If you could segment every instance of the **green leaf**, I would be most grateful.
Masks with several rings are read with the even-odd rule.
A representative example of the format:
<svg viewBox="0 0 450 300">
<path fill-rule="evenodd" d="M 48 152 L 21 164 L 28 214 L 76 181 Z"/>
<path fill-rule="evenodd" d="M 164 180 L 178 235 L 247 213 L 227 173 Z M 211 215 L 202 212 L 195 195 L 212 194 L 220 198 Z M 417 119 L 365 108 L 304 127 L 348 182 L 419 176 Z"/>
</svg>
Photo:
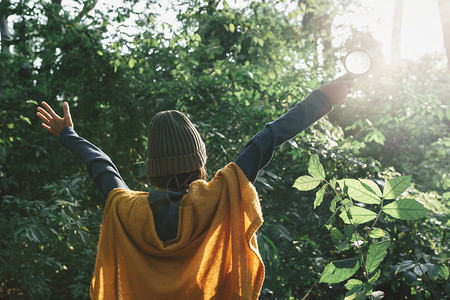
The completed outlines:
<svg viewBox="0 0 450 300">
<path fill-rule="evenodd" d="M 344 300 L 349 300 L 360 299 L 361 293 L 364 287 L 364 283 L 362 281 L 354 279 L 349 279 L 349 280 L 345 285 L 348 291 L 345 295 L 345 296 Z"/>
<path fill-rule="evenodd" d="M 352 201 L 349 199 L 346 198 L 342 201 L 343 207 L 348 208 L 353 205 Z"/>
<path fill-rule="evenodd" d="M 302 176 L 301 176 L 296 179 L 293 185 L 294 188 L 296 188 L 301 191 L 307 191 L 311 190 L 315 188 L 319 185 L 321 181 L 320 180 L 310 176 L 306 175 Z"/>
<path fill-rule="evenodd" d="M 348 239 L 348 240 L 352 241 L 353 239 L 354 234 L 354 230 L 353 226 L 349 225 L 345 225 L 344 228 L 344 232 L 346 236 Z"/>
<path fill-rule="evenodd" d="M 379 265 L 383 260 L 387 253 L 388 243 L 386 242 L 382 242 L 384 243 L 375 243 L 371 245 L 368 251 L 367 257 L 366 260 L 366 270 L 369 274 L 373 272 Z"/>
<path fill-rule="evenodd" d="M 437 278 L 437 276 L 439 272 L 439 265 L 437 265 L 430 263 L 426 263 L 425 265 L 427 268 L 426 272 L 428 275 L 429 279 L 433 279 Z"/>
<path fill-rule="evenodd" d="M 377 214 L 367 209 L 361 207 L 355 206 L 350 206 L 348 209 L 348 214 L 343 208 L 340 215 L 341 219 L 347 224 L 352 224 L 356 225 L 365 223 L 372 220 L 376 217 Z"/>
<path fill-rule="evenodd" d="M 340 198 L 339 197 L 337 194 L 331 202 L 330 206 L 330 210 L 331 212 L 335 212 L 337 203 L 338 203 Z"/>
<path fill-rule="evenodd" d="M 39 233 L 31 224 L 31 226 L 26 228 L 26 234 L 28 239 L 35 242 L 39 243 L 41 242 Z"/>
<path fill-rule="evenodd" d="M 419 276 L 421 276 L 425 273 L 426 273 L 428 268 L 427 267 L 425 264 L 419 264 L 414 267 L 414 273 Z"/>
<path fill-rule="evenodd" d="M 257 42 L 259 46 L 263 47 L 264 45 L 264 39 L 257 39 Z"/>
<path fill-rule="evenodd" d="M 268 73 L 269 78 L 273 80 L 277 79 L 276 78 L 276 73 L 272 70 L 271 69 Z"/>
<path fill-rule="evenodd" d="M 380 238 L 384 236 L 385 236 L 385 232 L 382 229 L 378 228 L 374 228 L 374 230 L 373 228 L 369 234 L 369 237 L 374 238 Z"/>
<path fill-rule="evenodd" d="M 132 69 L 133 69 L 135 65 L 136 61 L 134 58 L 131 58 L 128 63 L 128 64 L 131 70 Z"/>
<path fill-rule="evenodd" d="M 374 181 L 367 179 L 359 179 L 365 188 L 371 191 L 377 195 L 377 196 L 382 197 L 382 193 L 378 185 Z"/>
<path fill-rule="evenodd" d="M 420 219 L 431 211 L 427 209 L 421 203 L 415 200 L 411 199 L 402 199 L 397 201 L 392 202 L 383 208 L 383 212 L 395 218 L 403 220 L 408 220 L 408 221 Z"/>
<path fill-rule="evenodd" d="M 274 66 L 274 68 L 277 74 L 282 74 L 283 71 L 282 70 L 280 66 L 280 64 L 279 66 L 278 64 Z"/>
<path fill-rule="evenodd" d="M 233 23 L 231 23 L 230 22 L 229 27 L 230 32 L 234 32 L 235 31 L 235 27 Z"/>
<path fill-rule="evenodd" d="M 411 269 L 415 267 L 415 263 L 413 261 L 409 260 L 405 260 L 397 265 L 397 269 L 395 270 L 395 274 L 396 274 L 400 272 L 404 272 Z"/>
<path fill-rule="evenodd" d="M 416 274 L 410 271 L 406 271 L 404 274 L 405 279 L 410 283 L 418 283 Z"/>
<path fill-rule="evenodd" d="M 375 282 L 379 278 L 381 274 L 381 270 L 379 269 L 370 277 L 368 282 L 371 284 Z"/>
<path fill-rule="evenodd" d="M 321 189 L 316 192 L 316 195 L 314 203 L 314 209 L 319 206 L 320 206 L 321 202 L 322 203 L 324 196 L 326 188 L 328 185 L 329 184 L 324 184 L 321 188 Z"/>
<path fill-rule="evenodd" d="M 353 233 L 351 237 L 350 242 L 354 243 L 357 242 L 359 243 L 357 244 L 362 244 L 364 241 L 363 237 L 357 233 Z"/>
<path fill-rule="evenodd" d="M 29 99 L 25 101 L 27 102 L 25 103 L 30 103 L 36 105 L 38 105 L 38 102 L 34 100 L 30 99 Z"/>
<path fill-rule="evenodd" d="M 380 204 L 381 200 L 371 189 L 367 189 L 362 185 L 360 181 L 353 179 L 348 179 L 344 181 L 348 188 L 348 195 L 352 198 L 360 202 L 362 202 L 368 204 Z"/>
<path fill-rule="evenodd" d="M 330 262 L 325 268 L 321 276 L 319 282 L 330 283 L 338 283 L 343 281 L 353 276 L 360 267 L 360 260 L 356 258 L 348 259 Z"/>
<path fill-rule="evenodd" d="M 25 116 L 20 115 L 20 118 L 26 122 L 30 125 L 31 125 L 31 122 L 29 118 L 27 117 L 23 117 Z"/>
<path fill-rule="evenodd" d="M 333 237 L 339 240 L 341 240 L 345 239 L 345 235 L 336 228 L 332 226 L 330 230 Z"/>
<path fill-rule="evenodd" d="M 341 190 L 346 194 L 348 194 L 348 187 L 346 183 L 348 181 L 355 180 L 353 179 L 339 179 L 341 180 L 337 180 L 337 182 Z"/>
<path fill-rule="evenodd" d="M 337 247 L 338 249 L 338 253 L 339 253 L 346 250 L 350 249 L 350 243 L 346 242 L 348 241 L 342 241 L 344 242 L 340 242 Z"/>
<path fill-rule="evenodd" d="M 365 142 L 369 142 L 373 141 L 382 145 L 384 145 L 385 139 L 386 139 L 382 132 L 375 128 L 373 128 L 372 132 L 368 133 L 364 139 Z"/>
<path fill-rule="evenodd" d="M 87 246 L 88 244 L 88 239 L 87 235 L 85 231 L 80 230 L 79 232 L 78 230 L 78 233 L 84 245 Z"/>
<path fill-rule="evenodd" d="M 403 176 L 397 177 L 387 181 L 387 182 L 383 190 L 383 198 L 386 199 L 393 199 L 399 196 L 410 186 L 411 180 L 412 175 L 407 175 L 409 176 Z"/>
<path fill-rule="evenodd" d="M 438 273 L 443 279 L 447 280 L 449 276 L 449 270 L 447 266 L 443 265 L 439 265 L 439 268 Z"/>
<path fill-rule="evenodd" d="M 337 214 L 338 210 L 335 210 L 328 220 L 327 221 L 325 225 L 326 226 L 331 226 L 335 223 L 336 219 L 335 215 Z M 326 228 L 329 229 L 329 227 Z"/>
<path fill-rule="evenodd" d="M 332 178 L 330 181 L 330 186 L 334 189 L 335 189 L 337 180 L 335 179 L 337 178 Z"/>
<path fill-rule="evenodd" d="M 310 175 L 316 178 L 321 180 L 325 180 L 325 173 L 322 164 L 320 163 L 318 155 L 314 154 L 310 156 L 310 158 L 308 167 L 308 171 Z"/>
<path fill-rule="evenodd" d="M 307 86 L 312 89 L 314 89 L 318 87 L 319 81 L 318 79 L 314 77 L 313 79 L 312 79 L 307 82 Z"/>
<path fill-rule="evenodd" d="M 97 53 L 99 56 L 103 56 L 103 52 L 99 50 L 98 52 L 97 50 Z"/>
<path fill-rule="evenodd" d="M 364 290 L 354 293 L 352 292 L 354 291 L 349 291 L 347 292 L 345 297 L 344 300 L 366 300 L 367 298 L 364 294 Z"/>
<path fill-rule="evenodd" d="M 359 280 L 355 279 L 349 279 L 347 283 L 344 285 L 347 289 L 348 290 L 349 290 L 357 286 L 363 286 L 363 282 Z"/>
<path fill-rule="evenodd" d="M 344 191 L 345 185 L 345 179 L 341 179 L 336 181 L 338 184 L 341 190 Z"/>
</svg>

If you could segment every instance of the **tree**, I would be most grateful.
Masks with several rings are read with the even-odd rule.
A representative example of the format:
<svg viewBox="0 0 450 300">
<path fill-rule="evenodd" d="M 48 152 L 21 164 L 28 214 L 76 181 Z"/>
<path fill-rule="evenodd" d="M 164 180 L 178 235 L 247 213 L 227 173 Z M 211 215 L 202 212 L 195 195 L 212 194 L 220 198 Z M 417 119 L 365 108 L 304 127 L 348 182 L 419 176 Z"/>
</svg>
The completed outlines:
<svg viewBox="0 0 450 300">
<path fill-rule="evenodd" d="M 9 54 L 10 52 L 9 48 L 9 44 L 12 40 L 12 39 L 8 25 L 9 7 L 10 4 L 9 1 L 3 1 L 1 2 L 0 11 L 0 32 L 2 49 L 1 52 Z"/>
<path fill-rule="evenodd" d="M 391 56 L 393 57 L 394 61 L 398 60 L 401 56 L 401 44 L 402 38 L 401 34 L 402 30 L 402 22 L 403 18 L 404 0 L 396 0 L 395 3 L 395 7 L 393 19 L 393 25 L 391 43 Z"/>
<path fill-rule="evenodd" d="M 0 31 L 1 53 L 1 57 L 7 59 L 8 55 L 10 55 L 10 51 L 9 47 L 12 40 L 8 25 L 9 7 L 10 4 L 9 1 L 1 1 L 0 6 Z M 3 69 L 0 73 L 0 87 L 4 85 L 7 74 Z"/>
<path fill-rule="evenodd" d="M 448 1 L 442 0 L 438 0 L 439 10 L 442 27 L 444 42 L 449 69 L 450 71 L 450 17 L 449 19 L 450 11 L 450 4 Z"/>
</svg>

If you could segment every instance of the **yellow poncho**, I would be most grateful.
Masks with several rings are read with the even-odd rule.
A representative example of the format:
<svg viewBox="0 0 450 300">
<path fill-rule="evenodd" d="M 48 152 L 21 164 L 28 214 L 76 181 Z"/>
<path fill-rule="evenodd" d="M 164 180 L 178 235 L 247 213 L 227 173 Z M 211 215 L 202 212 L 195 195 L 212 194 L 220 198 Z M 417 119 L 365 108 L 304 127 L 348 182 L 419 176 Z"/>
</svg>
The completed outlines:
<svg viewBox="0 0 450 300">
<path fill-rule="evenodd" d="M 236 164 L 231 163 L 218 172 L 212 182 L 194 181 L 180 203 L 178 232 L 175 239 L 164 242 L 159 239 L 155 229 L 152 212 L 148 200 L 148 193 L 132 191 L 124 189 L 115 189 L 109 195 L 105 207 L 97 257 L 90 293 L 92 299 L 185 299 L 257 299 L 264 279 L 264 268 L 258 250 L 255 232 L 263 222 L 258 196 L 253 186 Z"/>
</svg>

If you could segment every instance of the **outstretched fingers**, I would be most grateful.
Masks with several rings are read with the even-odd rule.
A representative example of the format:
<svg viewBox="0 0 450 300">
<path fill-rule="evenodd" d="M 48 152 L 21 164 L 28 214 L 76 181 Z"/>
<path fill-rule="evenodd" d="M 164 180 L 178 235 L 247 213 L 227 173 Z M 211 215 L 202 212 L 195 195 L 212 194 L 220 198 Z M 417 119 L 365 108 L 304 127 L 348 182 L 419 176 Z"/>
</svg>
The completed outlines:
<svg viewBox="0 0 450 300">
<path fill-rule="evenodd" d="M 61 119 L 61 117 L 55 113 L 53 109 L 44 101 L 42 101 L 42 104 L 46 111 L 52 118 L 53 119 Z"/>
<path fill-rule="evenodd" d="M 45 110 L 40 107 L 38 107 L 37 110 L 38 110 L 37 115 L 41 120 L 48 124 L 49 124 L 52 119 L 53 119 Z"/>
<path fill-rule="evenodd" d="M 38 107 L 38 112 L 35 114 L 44 122 L 41 124 L 43 128 L 52 133 L 54 133 L 50 125 L 52 119 L 51 118 L 42 108 Z"/>
</svg>

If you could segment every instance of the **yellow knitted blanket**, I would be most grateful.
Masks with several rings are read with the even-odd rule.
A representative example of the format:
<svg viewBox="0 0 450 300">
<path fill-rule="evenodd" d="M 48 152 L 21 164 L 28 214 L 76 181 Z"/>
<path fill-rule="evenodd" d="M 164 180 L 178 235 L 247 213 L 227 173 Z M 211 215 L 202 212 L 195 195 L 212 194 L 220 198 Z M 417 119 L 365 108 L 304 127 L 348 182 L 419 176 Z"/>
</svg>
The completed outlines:
<svg viewBox="0 0 450 300">
<path fill-rule="evenodd" d="M 209 183 L 200 180 L 192 183 L 187 194 L 183 197 L 179 209 L 179 224 L 176 238 L 165 242 L 159 239 L 155 229 L 152 212 L 148 200 L 148 193 L 119 189 L 111 190 L 105 206 L 96 263 L 90 290 L 91 299 L 186 299 L 257 299 L 264 279 L 264 268 L 258 249 L 255 232 L 263 222 L 260 204 L 256 191 L 240 168 L 235 163 L 231 163 L 216 174 L 215 178 Z"/>
</svg>

